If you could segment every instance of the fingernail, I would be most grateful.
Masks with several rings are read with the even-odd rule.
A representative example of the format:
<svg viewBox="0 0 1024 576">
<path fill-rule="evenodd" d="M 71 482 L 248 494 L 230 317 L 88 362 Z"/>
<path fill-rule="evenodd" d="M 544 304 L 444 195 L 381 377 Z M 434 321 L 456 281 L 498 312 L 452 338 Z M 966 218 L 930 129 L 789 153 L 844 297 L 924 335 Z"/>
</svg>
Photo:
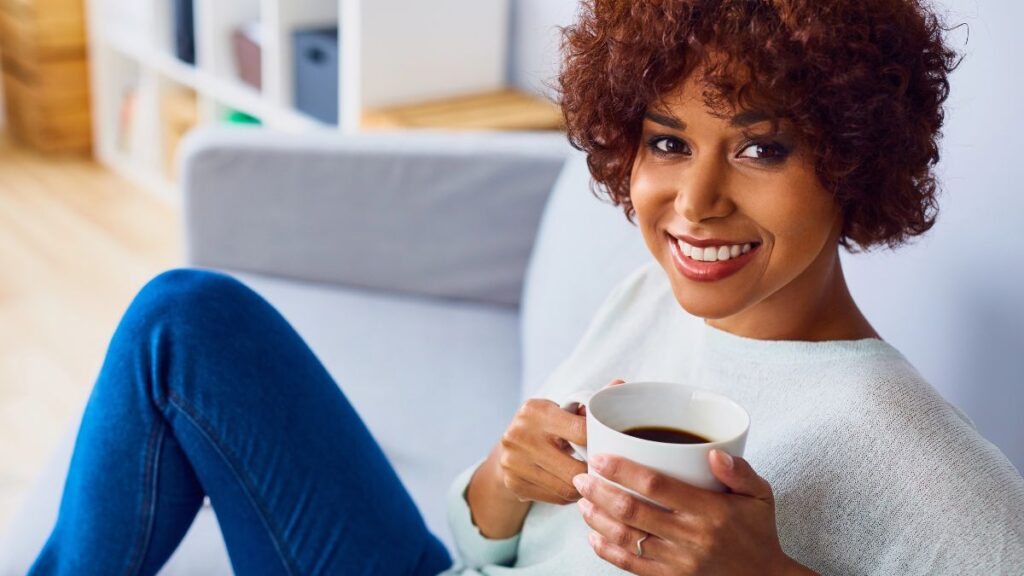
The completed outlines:
<svg viewBox="0 0 1024 576">
<path fill-rule="evenodd" d="M 595 469 L 600 470 L 604 468 L 607 464 L 607 458 L 604 454 L 594 455 L 591 459 L 591 464 Z"/>
<path fill-rule="evenodd" d="M 589 485 L 590 480 L 588 474 L 584 473 L 575 475 L 572 481 L 577 490 L 583 493 Z"/>
<path fill-rule="evenodd" d="M 733 457 L 725 451 L 718 449 L 714 449 L 717 453 L 719 458 L 726 468 L 732 469 L 734 462 Z"/>
<path fill-rule="evenodd" d="M 597 535 L 595 532 L 590 532 L 588 536 L 588 540 L 589 542 L 592 546 L 596 546 L 598 544 Z"/>
<path fill-rule="evenodd" d="M 584 499 L 580 499 L 577 503 L 580 510 L 585 514 L 589 514 L 593 506 L 589 500 Z"/>
</svg>

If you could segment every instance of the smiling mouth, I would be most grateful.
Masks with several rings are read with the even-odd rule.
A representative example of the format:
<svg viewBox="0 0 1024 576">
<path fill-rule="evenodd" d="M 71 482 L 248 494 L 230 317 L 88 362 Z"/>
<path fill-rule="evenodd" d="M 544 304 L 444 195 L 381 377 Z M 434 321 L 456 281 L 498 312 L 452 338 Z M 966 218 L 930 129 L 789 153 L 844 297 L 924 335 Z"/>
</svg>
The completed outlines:
<svg viewBox="0 0 1024 576">
<path fill-rule="evenodd" d="M 694 246 L 681 239 L 669 235 L 669 241 L 675 243 L 680 253 L 685 257 L 696 262 L 707 262 L 726 261 L 746 254 L 760 246 L 761 242 L 751 242 L 732 244 L 724 244 L 704 247 Z"/>
<path fill-rule="evenodd" d="M 668 240 L 675 269 L 686 278 L 700 282 L 714 282 L 731 276 L 741 270 L 757 256 L 761 242 L 754 242 L 739 244 L 731 244 L 716 246 L 698 247 L 690 245 L 684 241 L 668 235 Z"/>
</svg>

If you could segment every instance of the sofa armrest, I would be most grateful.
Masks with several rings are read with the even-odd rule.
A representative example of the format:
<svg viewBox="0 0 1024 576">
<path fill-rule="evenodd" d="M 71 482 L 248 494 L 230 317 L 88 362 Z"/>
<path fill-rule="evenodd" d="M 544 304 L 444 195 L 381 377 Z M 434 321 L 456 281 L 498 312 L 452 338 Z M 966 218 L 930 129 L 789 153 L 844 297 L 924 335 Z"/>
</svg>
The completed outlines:
<svg viewBox="0 0 1024 576">
<path fill-rule="evenodd" d="M 327 132 L 288 134 L 261 129 L 220 127 L 198 130 L 187 138 L 181 158 L 186 262 L 191 266 L 241 270 L 318 282 L 517 306 L 527 264 L 545 203 L 570 149 L 563 134 L 540 132 L 507 133 L 485 132 L 452 133 L 419 131 L 343 135 Z"/>
</svg>

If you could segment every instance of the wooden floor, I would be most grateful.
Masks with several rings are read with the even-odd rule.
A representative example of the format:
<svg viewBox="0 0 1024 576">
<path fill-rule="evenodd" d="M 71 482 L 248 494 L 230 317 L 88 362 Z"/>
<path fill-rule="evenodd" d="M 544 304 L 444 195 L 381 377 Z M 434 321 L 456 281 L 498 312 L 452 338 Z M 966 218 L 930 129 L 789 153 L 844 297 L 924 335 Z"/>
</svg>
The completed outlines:
<svg viewBox="0 0 1024 576">
<path fill-rule="evenodd" d="M 45 157 L 16 147 L 0 134 L 0 534 L 6 529 L 12 513 L 73 418 L 80 410 L 95 378 L 114 327 L 136 291 L 154 274 L 180 264 L 180 227 L 178 210 L 154 195 L 137 189 L 89 160 Z"/>
</svg>

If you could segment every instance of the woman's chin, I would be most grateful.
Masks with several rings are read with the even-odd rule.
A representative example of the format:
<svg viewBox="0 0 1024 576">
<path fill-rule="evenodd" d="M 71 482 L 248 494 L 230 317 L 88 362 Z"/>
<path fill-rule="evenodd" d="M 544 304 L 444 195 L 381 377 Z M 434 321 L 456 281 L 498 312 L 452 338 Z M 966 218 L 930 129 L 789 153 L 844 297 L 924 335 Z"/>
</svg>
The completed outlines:
<svg viewBox="0 0 1024 576">
<path fill-rule="evenodd" d="M 675 297 L 680 306 L 691 315 L 707 319 L 719 319 L 728 317 L 739 313 L 748 307 L 748 296 L 743 289 L 746 280 L 740 277 L 743 271 L 721 280 L 712 282 L 694 280 L 686 277 L 679 271 L 670 254 L 666 254 L 660 263 L 671 285 Z"/>
<path fill-rule="evenodd" d="M 734 297 L 730 298 L 725 295 L 695 295 L 692 290 L 687 291 L 686 288 L 673 284 L 673 292 L 676 300 L 685 311 L 691 315 L 711 320 L 724 318 L 735 315 L 744 309 L 744 305 Z"/>
</svg>

